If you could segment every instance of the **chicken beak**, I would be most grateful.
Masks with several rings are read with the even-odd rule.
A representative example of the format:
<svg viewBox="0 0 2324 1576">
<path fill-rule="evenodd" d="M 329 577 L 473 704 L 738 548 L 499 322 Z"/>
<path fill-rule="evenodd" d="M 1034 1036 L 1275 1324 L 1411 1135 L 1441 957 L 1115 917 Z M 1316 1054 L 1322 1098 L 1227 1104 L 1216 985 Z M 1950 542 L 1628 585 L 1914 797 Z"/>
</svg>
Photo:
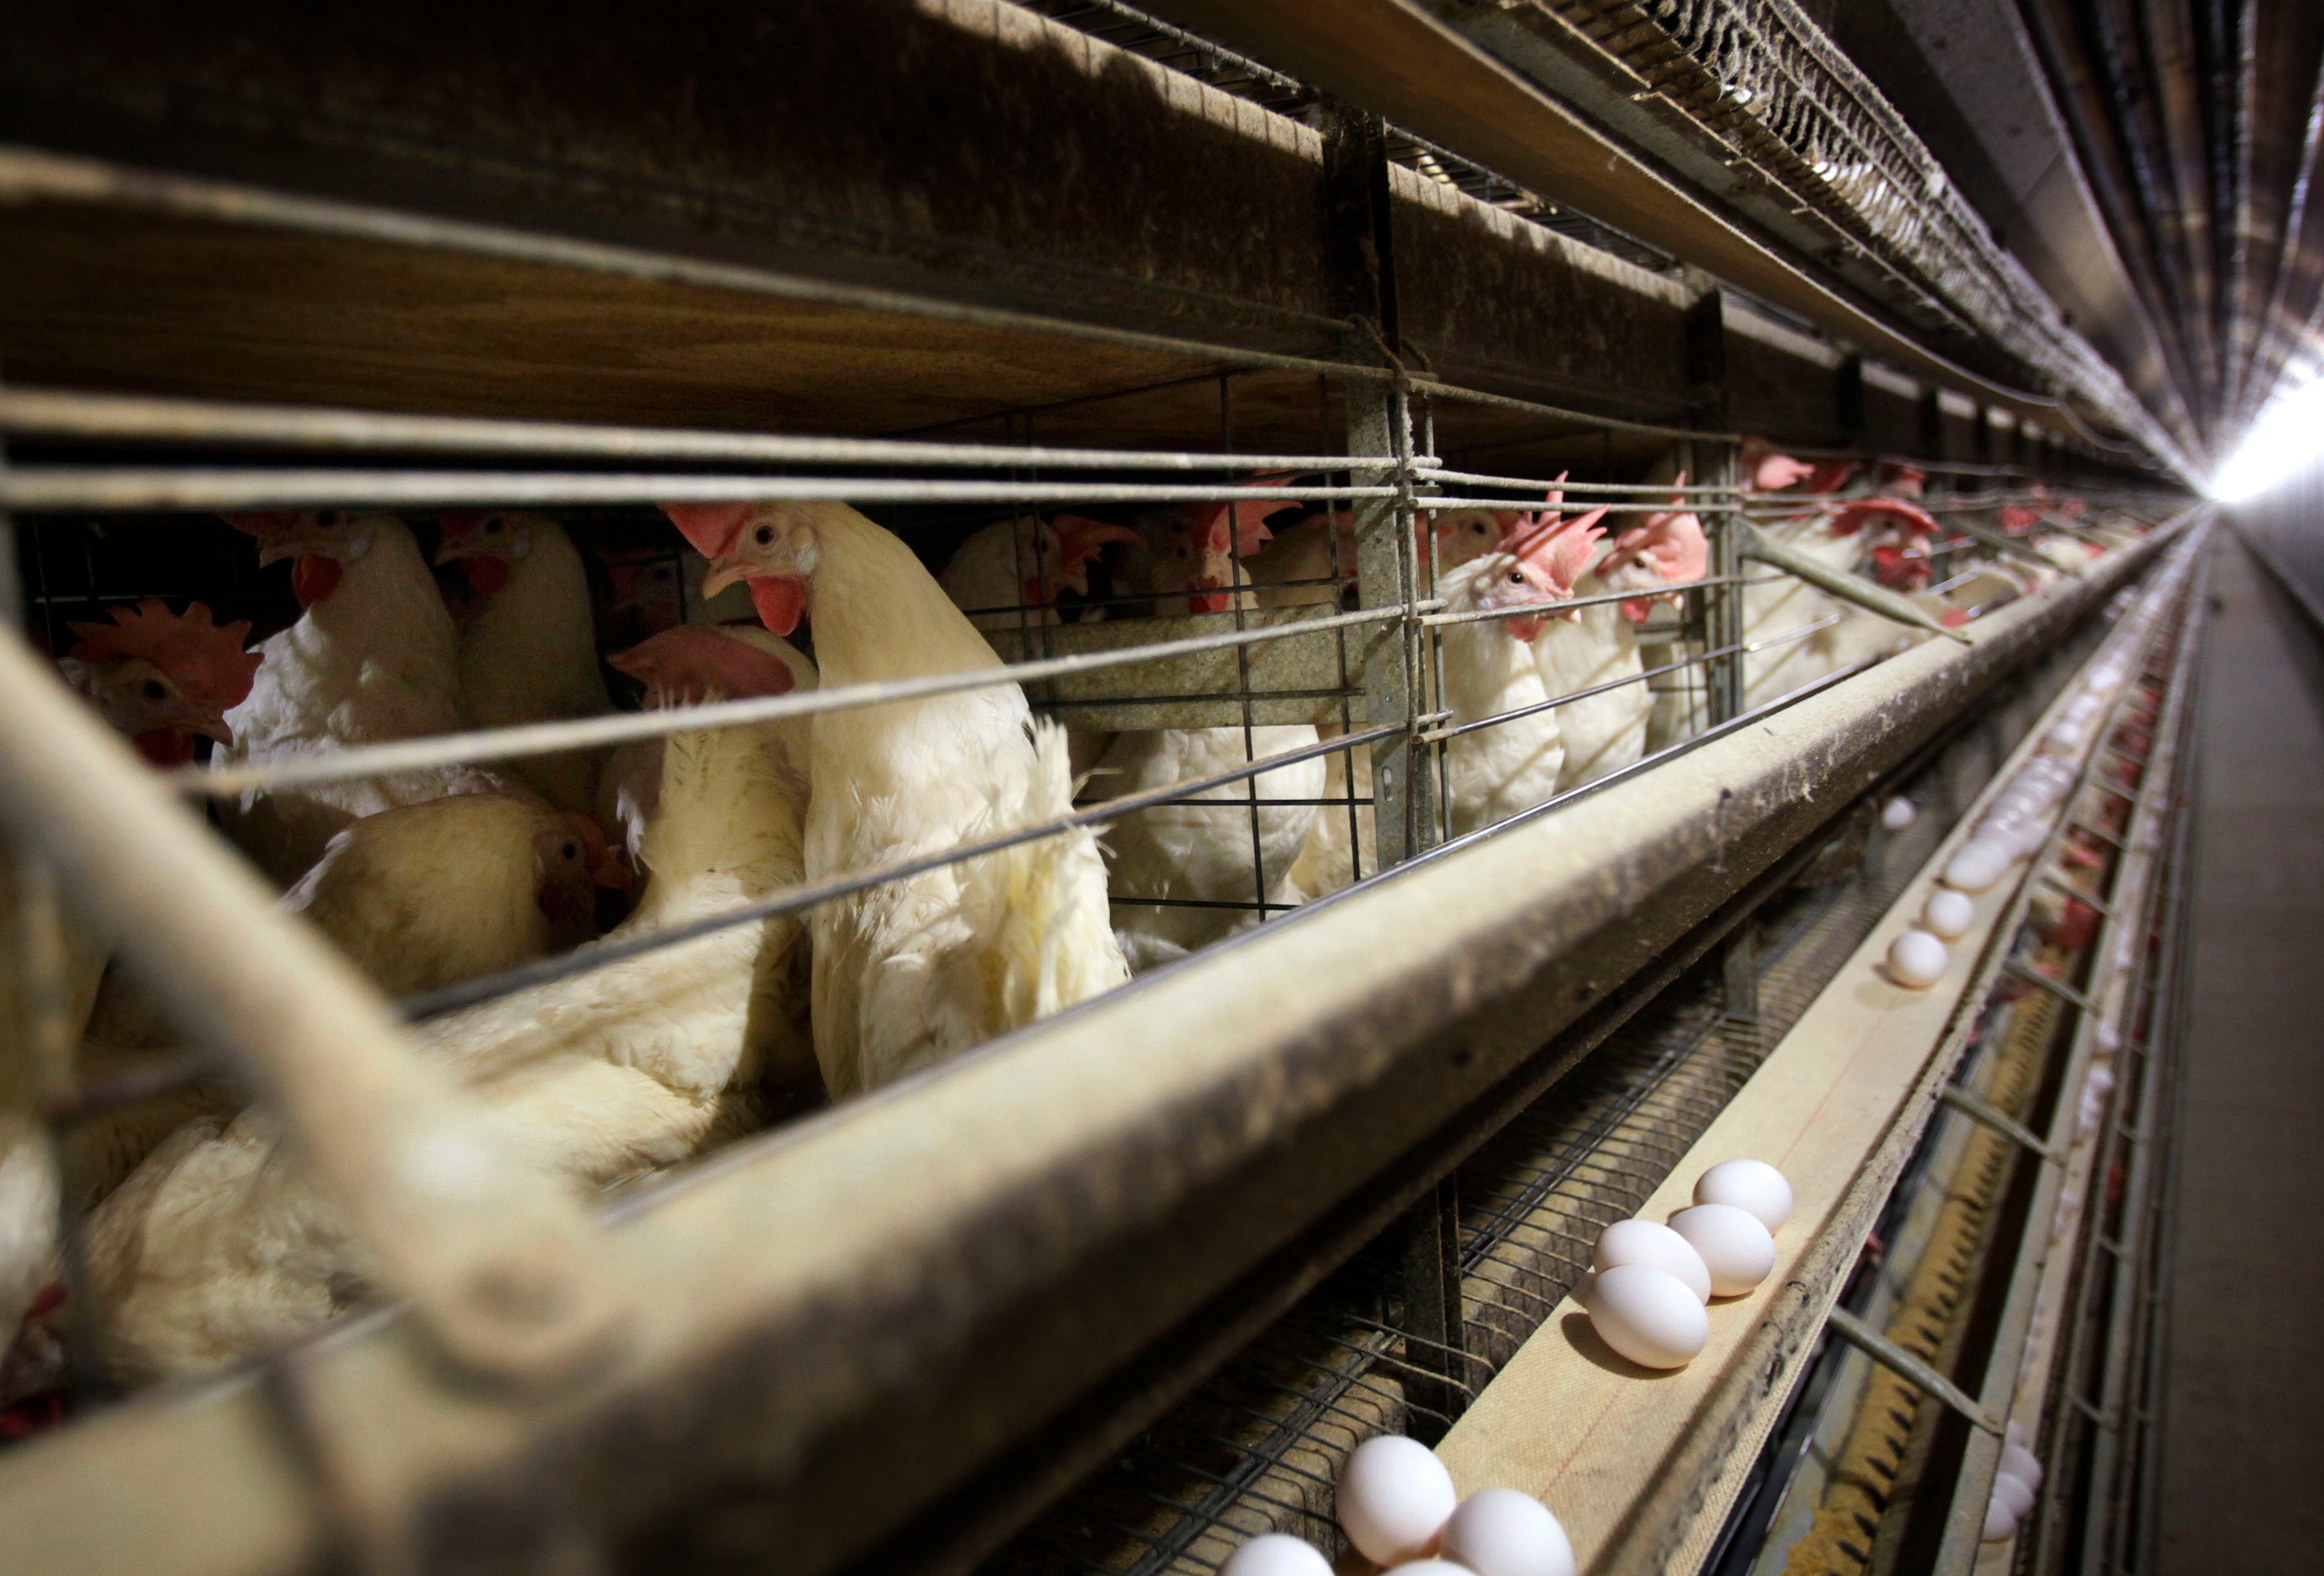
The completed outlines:
<svg viewBox="0 0 2324 1576">
<path fill-rule="evenodd" d="M 305 552 L 308 543 L 307 532 L 289 531 L 270 535 L 261 539 L 258 545 L 257 561 L 261 567 L 299 557 Z"/>
<path fill-rule="evenodd" d="M 700 595 L 706 602 L 747 578 L 747 570 L 741 565 L 728 559 L 712 563 L 702 583 Z"/>
<path fill-rule="evenodd" d="M 234 733 L 219 713 L 206 711 L 198 714 L 197 718 L 189 726 L 189 731 L 207 738 L 223 746 L 232 747 L 235 742 Z"/>
</svg>

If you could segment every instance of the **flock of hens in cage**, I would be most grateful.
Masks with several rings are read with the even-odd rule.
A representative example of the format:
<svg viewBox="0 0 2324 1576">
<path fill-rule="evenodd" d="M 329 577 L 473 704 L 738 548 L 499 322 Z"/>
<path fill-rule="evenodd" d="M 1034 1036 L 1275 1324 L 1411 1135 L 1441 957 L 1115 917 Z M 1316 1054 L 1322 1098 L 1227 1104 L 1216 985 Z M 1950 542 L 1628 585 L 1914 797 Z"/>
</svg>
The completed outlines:
<svg viewBox="0 0 2324 1576">
<path fill-rule="evenodd" d="M 917 698 L 693 731 L 601 750 L 261 787 L 215 802 L 222 832 L 386 994 L 408 998 L 569 952 L 610 959 L 418 1021 L 419 1043 L 456 1071 L 518 1152 L 583 1191 L 634 1184 L 782 1116 L 887 1084 L 1376 871 L 1368 758 L 1311 723 L 1069 734 L 1005 680 Z M 434 567 L 405 519 L 367 509 L 230 515 L 263 566 L 288 561 L 299 618 L 246 652 L 250 626 L 152 598 L 81 623 L 59 661 L 69 683 L 155 766 L 193 773 L 612 710 L 606 671 L 635 680 L 652 708 L 998 668 L 991 633 L 1091 617 L 1337 605 L 1354 590 L 1351 518 L 1326 505 L 1266 496 L 1267 477 L 1243 500 L 1001 521 L 967 537 L 938 576 L 901 538 L 840 502 L 672 502 L 662 511 L 707 567 L 699 604 L 675 602 L 642 641 L 606 655 L 582 552 L 557 519 L 501 509 L 438 519 Z M 1642 681 L 1674 654 L 1640 641 L 1655 605 L 1706 577 L 1708 539 L 1674 465 L 1648 503 L 1571 512 L 1555 487 L 1541 505 L 1427 513 L 1443 611 L 1502 616 L 1439 622 L 1444 832 L 1458 836 L 1633 764 L 1689 730 L 1684 697 Z M 362 1260 L 325 1201 L 281 1155 L 277 1122 L 215 1078 L 106 1111 L 73 1129 L 62 1174 L 81 1196 L 86 1278 L 104 1339 L 85 1359 L 127 1387 L 201 1372 L 325 1322 L 362 1296 Z M 1950 622 L 2037 584 L 2043 554 L 2070 567 L 2098 549 L 2089 533 L 2051 530 L 2072 502 L 2002 512 L 2037 548 L 1932 587 L 1920 472 L 1886 465 L 1876 495 L 1844 493 L 1854 465 L 1793 461 L 1761 446 L 1744 450 L 1745 512 L 1797 550 L 1916 595 Z M 50 1172 L 30 1137 L 0 1164 L 0 1317 L 21 1331 L 0 1380 L 13 1433 L 53 1417 L 66 1331 Z M 1913 637 L 1794 578 L 1760 575 L 1746 585 L 1746 704 L 1758 705 Z M 172 1056 L 173 1031 L 91 938 L 73 935 L 68 991 L 84 1085 Z M 1010 843 L 1009 831 L 1074 816 L 1076 797 L 1154 790 L 1284 754 L 1296 757 L 1241 784 Z M 622 945 L 813 885 L 879 871 L 831 899 L 657 947 Z M 435 571 L 448 565 L 465 580 L 456 615 Z M 1101 562 L 1111 598 L 1086 596 Z M 788 639 L 807 622 L 813 659 Z"/>
</svg>

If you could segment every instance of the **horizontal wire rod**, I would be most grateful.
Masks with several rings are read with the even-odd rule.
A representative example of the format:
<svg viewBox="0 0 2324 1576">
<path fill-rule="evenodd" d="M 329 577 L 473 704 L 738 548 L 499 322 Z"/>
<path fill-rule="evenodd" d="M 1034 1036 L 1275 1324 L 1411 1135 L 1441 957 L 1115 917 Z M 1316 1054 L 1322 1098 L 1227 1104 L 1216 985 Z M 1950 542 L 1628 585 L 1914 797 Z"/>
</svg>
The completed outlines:
<svg viewBox="0 0 2324 1576">
<path fill-rule="evenodd" d="M 1470 612 L 1430 613 L 1418 620 L 1425 627 L 1437 627 L 1544 614 L 1553 615 L 1564 611 L 1622 602 L 1655 600 L 1695 588 L 1733 584 L 1742 585 L 1765 584 L 1791 577 L 1779 572 L 1761 575 L 1711 576 L 1665 585 L 1655 589 L 1625 591 Z"/>
<path fill-rule="evenodd" d="M 797 912 L 863 890 L 1175 801 L 1189 794 L 1237 782 L 1277 769 L 1401 733 L 1401 724 L 1388 724 L 1263 757 L 1231 769 L 1105 801 L 1088 808 L 936 853 L 822 881 L 794 886 L 762 899 L 618 942 L 603 942 L 529 965 L 463 982 L 398 1001 L 399 1008 L 414 1019 L 425 1018 L 677 945 L 741 925 Z"/>
<path fill-rule="evenodd" d="M 1042 502 L 1249 501 L 1255 496 L 1300 501 L 1382 499 L 1398 495 L 1394 486 L 1285 486 L 1261 491 L 1225 483 L 1147 484 L 684 474 L 634 474 L 138 466 L 97 467 L 33 465 L 0 471 L 0 506 L 27 511 L 208 510 L 250 508 L 617 504 L 696 501 L 846 499 L 868 502 Z"/>
<path fill-rule="evenodd" d="M 1510 410 L 1574 422 L 1590 430 L 1622 430 L 1691 440 L 1733 443 L 1741 441 L 1741 435 L 1593 415 L 1505 395 L 1491 394 L 1423 378 L 1410 379 L 1408 386 L 1414 392 L 1451 402 Z"/>
<path fill-rule="evenodd" d="M 1666 499 L 1674 493 L 1689 497 L 1738 496 L 1751 491 L 1739 485 L 1680 485 L 1659 484 L 1626 484 L 1567 481 L 1561 483 L 1536 477 L 1525 477 L 1445 469 L 1422 459 L 1415 463 L 1413 474 L 1416 481 L 1533 488 L 1539 489 L 1556 484 L 1570 494 L 1657 495 Z"/>
<path fill-rule="evenodd" d="M 487 454 L 520 453 L 622 458 L 849 465 L 875 464 L 947 466 L 1323 472 L 1394 470 L 1399 463 L 1392 456 L 1237 454 L 1063 447 L 779 435 L 397 414 L 349 409 L 254 404 L 0 387 L 0 433 L 95 440 L 243 444 L 351 450 L 391 449 Z"/>
<path fill-rule="evenodd" d="M 1260 629 L 1224 631 L 1114 651 L 1092 652 L 960 672 L 791 693 L 779 696 L 480 731 L 344 749 L 235 767 L 178 769 L 170 779 L 180 791 L 212 797 L 230 797 L 257 788 L 357 779 L 380 775 L 594 748 L 681 733 L 749 724 L 1081 673 L 1141 661 L 1194 654 L 1405 617 L 1408 610 L 1397 606 L 1294 621 Z"/>
</svg>

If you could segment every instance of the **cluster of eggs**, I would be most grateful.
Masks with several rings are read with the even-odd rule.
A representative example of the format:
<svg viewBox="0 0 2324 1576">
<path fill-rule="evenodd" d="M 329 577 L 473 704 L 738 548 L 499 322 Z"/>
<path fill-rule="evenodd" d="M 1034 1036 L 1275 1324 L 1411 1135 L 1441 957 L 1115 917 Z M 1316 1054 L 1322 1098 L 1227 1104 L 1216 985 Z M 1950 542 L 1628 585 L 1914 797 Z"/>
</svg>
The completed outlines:
<svg viewBox="0 0 2324 1576">
<path fill-rule="evenodd" d="M 1702 1350 L 1709 1338 L 1708 1305 L 1713 1297 L 1736 1297 L 1751 1292 L 1775 1265 L 1774 1232 L 1790 1217 L 1794 1201 L 1789 1184 L 1775 1167 L 1752 1159 L 1735 1159 L 1711 1166 L 1696 1181 L 1693 1206 L 1673 1213 L 1666 1225 L 1639 1218 L 1616 1222 L 1600 1233 L 1592 1253 L 1592 1271 L 1576 1293 L 1599 1336 L 1615 1351 L 1643 1368 L 1682 1368 Z"/>
<path fill-rule="evenodd" d="M 1891 981 L 1910 989 L 1927 989 L 1942 977 L 1950 963 L 1949 943 L 1968 933 L 1976 919 L 1970 897 L 1992 888 L 2018 862 L 2031 858 L 2047 841 L 2057 813 L 2078 775 L 2070 760 L 2083 750 L 2126 674 L 2119 658 L 2111 656 L 2095 664 L 2042 740 L 2035 753 L 1999 790 L 1969 837 L 1950 856 L 1925 905 L 1919 924 L 1901 933 L 1890 945 L 1884 970 Z"/>
<path fill-rule="evenodd" d="M 2044 1473 L 2041 1463 L 2024 1444 L 2023 1428 L 2013 1419 L 2007 1425 L 2002 1458 L 1986 1514 L 1982 1535 L 1984 1541 L 2003 1541 L 2014 1536 L 2023 1520 L 2032 1509 Z"/>
<path fill-rule="evenodd" d="M 1335 1487 L 1335 1511 L 1342 1530 L 1359 1553 L 1398 1576 L 1573 1576 L 1575 1566 L 1568 1538 L 1554 1515 L 1537 1500 L 1517 1490 L 1494 1487 L 1459 1499 L 1449 1472 L 1432 1450 L 1407 1436 L 1391 1435 L 1370 1439 L 1351 1453 Z M 1330 1576 L 1332 1567 L 1322 1553 L 1299 1537 L 1271 1533 L 1242 1544 L 1222 1568 L 1221 1576 Z"/>
</svg>

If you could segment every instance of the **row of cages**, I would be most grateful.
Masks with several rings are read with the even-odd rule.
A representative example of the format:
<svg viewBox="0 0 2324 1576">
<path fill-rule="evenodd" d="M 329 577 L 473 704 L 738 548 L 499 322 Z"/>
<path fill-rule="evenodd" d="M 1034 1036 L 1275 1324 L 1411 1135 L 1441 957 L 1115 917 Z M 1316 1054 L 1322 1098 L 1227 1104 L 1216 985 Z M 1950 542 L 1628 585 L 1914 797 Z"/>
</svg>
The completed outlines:
<svg viewBox="0 0 2324 1576">
<path fill-rule="evenodd" d="M 2155 529 L 2167 501 L 2111 486 L 2057 491 L 2025 471 L 1866 454 L 1784 454 L 1744 436 L 1602 423 L 1606 464 L 1521 475 L 1436 441 L 1443 394 L 1388 378 L 1318 382 L 1318 453 L 1235 453 L 1233 375 L 1220 375 L 1213 453 L 618 430 L 9 390 L 0 394 L 22 632 L 58 675 L 386 999 L 519 1151 L 585 1197 L 628 1194 L 719 1148 L 881 1087 L 1444 849 L 1646 779 L 1655 765 L 2070 576 Z M 235 1074 L 81 923 L 68 889 L 55 946 L 19 999 L 54 1006 L 33 1046 L 39 1121 L 17 1143 L 54 1175 L 8 1275 L 7 1431 L 32 1434 L 124 1391 L 218 1370 L 392 1293 Z M 1538 409 L 1527 418 L 1568 443 L 1590 419 Z M 20 897 L 40 896 L 41 852 L 19 846 Z"/>
</svg>

